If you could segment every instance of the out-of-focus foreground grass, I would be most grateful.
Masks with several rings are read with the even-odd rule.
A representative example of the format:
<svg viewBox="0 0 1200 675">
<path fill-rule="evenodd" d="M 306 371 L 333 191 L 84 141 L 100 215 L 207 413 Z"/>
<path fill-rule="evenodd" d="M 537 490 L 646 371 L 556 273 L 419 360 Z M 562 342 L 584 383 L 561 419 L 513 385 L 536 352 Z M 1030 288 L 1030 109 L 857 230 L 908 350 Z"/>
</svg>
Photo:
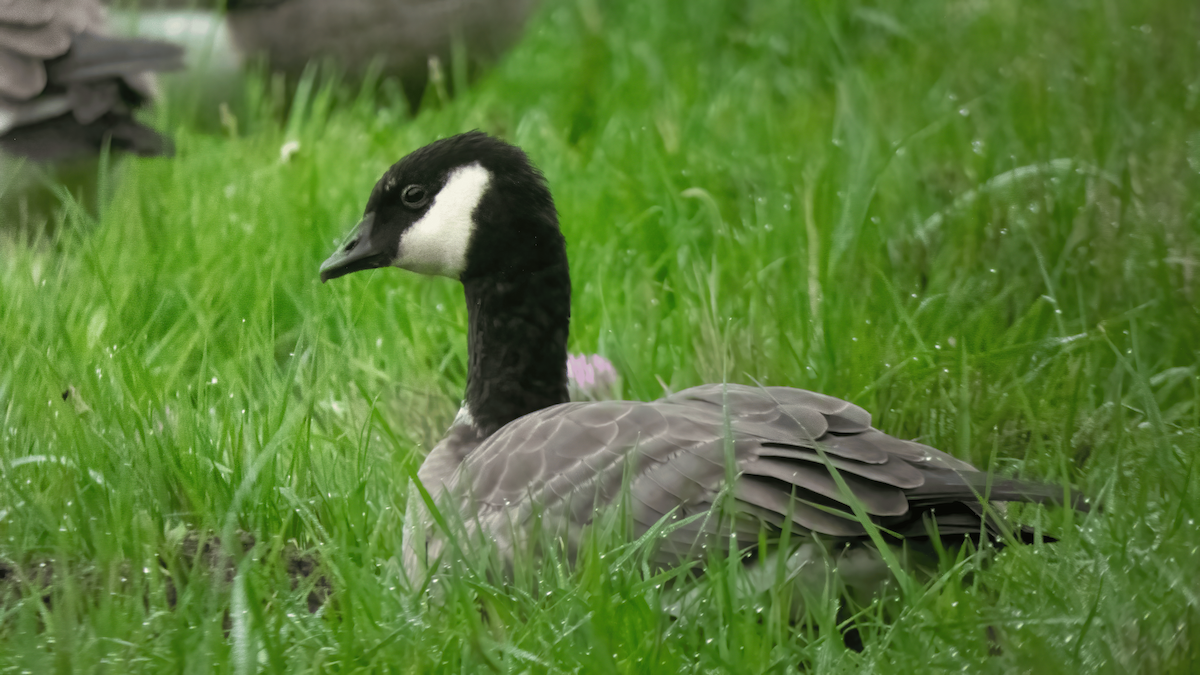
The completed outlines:
<svg viewBox="0 0 1200 675">
<path fill-rule="evenodd" d="M 7 563 L 0 612 L 0 668 L 5 672 L 254 672 L 782 672 L 800 665 L 805 672 L 1191 672 L 1200 655 L 1200 441 L 1200 283 L 1200 6 L 1190 0 L 821 2 L 613 1 L 550 2 L 503 64 L 463 96 L 408 118 L 394 84 L 341 87 L 310 77 L 287 101 L 253 76 L 222 131 L 199 130 L 188 106 L 167 99 L 159 120 L 177 139 L 175 158 L 125 162 L 104 176 L 98 218 L 66 199 L 46 236 L 6 227 L 0 277 L 0 558 Z M 1060 542 L 1005 550 L 986 565 L 970 557 L 923 588 L 860 612 L 864 653 L 847 652 L 835 630 L 836 602 L 814 602 L 811 621 L 791 627 L 784 606 L 731 603 L 711 577 L 706 611 L 681 622 L 662 610 L 662 592 L 631 557 L 595 557 L 538 584 L 452 577 L 440 593 L 407 593 L 397 571 L 408 476 L 453 417 L 465 378 L 465 311 L 457 284 L 380 270 L 321 286 L 315 269 L 360 213 L 373 183 L 390 163 L 434 138 L 478 127 L 523 146 L 549 177 L 570 247 L 574 284 L 572 349 L 605 353 L 621 369 L 627 398 L 645 398 L 709 380 L 787 384 L 845 397 L 875 412 L 875 426 L 932 444 L 987 468 L 1080 486 L 1104 508 L 1085 517 L 1036 508 L 1021 515 Z M 186 530 L 253 533 L 258 543 L 224 580 L 190 572 L 175 553 Z M 283 545 L 290 540 L 320 558 L 333 593 L 312 615 L 304 582 L 292 589 Z M 53 570 L 46 595 L 30 570 Z"/>
</svg>

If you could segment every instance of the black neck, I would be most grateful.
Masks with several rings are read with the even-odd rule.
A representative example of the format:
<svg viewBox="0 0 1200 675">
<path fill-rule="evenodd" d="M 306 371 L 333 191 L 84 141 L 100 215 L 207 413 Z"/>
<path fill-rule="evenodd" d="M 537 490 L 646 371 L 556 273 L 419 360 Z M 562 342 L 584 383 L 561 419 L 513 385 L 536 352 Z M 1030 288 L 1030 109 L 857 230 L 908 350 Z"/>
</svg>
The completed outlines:
<svg viewBox="0 0 1200 675">
<path fill-rule="evenodd" d="M 570 309 L 570 282 L 565 255 L 563 260 L 539 271 L 503 279 L 491 276 L 464 281 L 469 321 L 468 365 L 466 404 L 479 431 L 486 437 L 518 417 L 568 400 L 566 365 Z"/>
</svg>

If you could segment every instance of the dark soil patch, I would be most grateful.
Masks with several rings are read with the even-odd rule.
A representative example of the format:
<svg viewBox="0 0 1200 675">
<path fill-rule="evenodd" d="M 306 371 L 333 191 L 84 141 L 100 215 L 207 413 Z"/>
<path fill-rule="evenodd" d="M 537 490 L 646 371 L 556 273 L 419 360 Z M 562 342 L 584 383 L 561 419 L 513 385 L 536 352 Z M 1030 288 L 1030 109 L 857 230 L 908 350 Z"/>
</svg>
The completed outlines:
<svg viewBox="0 0 1200 675">
<path fill-rule="evenodd" d="M 224 545 L 220 536 L 193 530 L 187 533 L 177 546 L 158 554 L 158 562 L 164 574 L 166 602 L 172 610 L 177 606 L 181 588 L 197 580 L 229 586 L 236 575 L 238 562 L 243 556 L 250 555 L 253 564 L 261 564 L 278 554 L 292 590 L 309 588 L 306 598 L 308 611 L 313 614 L 324 605 L 332 593 L 332 586 L 315 553 L 301 550 L 295 543 L 287 543 L 277 553 L 258 545 L 256 537 L 251 533 L 239 531 L 232 546 Z M 10 607 L 28 597 L 37 595 L 48 607 L 52 606 L 55 585 L 63 582 L 67 575 L 85 593 L 99 589 L 103 584 L 96 567 L 86 561 L 61 561 L 47 557 L 20 562 L 0 558 L 0 609 Z M 119 567 L 120 582 L 124 582 L 131 577 L 130 563 L 126 562 Z"/>
</svg>

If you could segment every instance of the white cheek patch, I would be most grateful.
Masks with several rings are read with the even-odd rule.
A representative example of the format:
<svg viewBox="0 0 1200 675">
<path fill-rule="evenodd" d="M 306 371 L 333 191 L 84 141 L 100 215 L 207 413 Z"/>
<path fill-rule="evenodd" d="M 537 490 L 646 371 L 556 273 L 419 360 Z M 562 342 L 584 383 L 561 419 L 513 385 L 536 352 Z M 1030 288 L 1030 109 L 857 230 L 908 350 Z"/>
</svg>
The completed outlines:
<svg viewBox="0 0 1200 675">
<path fill-rule="evenodd" d="M 423 217 L 408 228 L 400 238 L 398 254 L 393 266 L 422 274 L 445 276 L 458 279 L 465 268 L 468 245 L 474 228 L 473 215 L 491 179 L 491 173 L 477 162 L 457 169 L 451 173 L 444 187 L 436 195 L 432 205 Z"/>
</svg>

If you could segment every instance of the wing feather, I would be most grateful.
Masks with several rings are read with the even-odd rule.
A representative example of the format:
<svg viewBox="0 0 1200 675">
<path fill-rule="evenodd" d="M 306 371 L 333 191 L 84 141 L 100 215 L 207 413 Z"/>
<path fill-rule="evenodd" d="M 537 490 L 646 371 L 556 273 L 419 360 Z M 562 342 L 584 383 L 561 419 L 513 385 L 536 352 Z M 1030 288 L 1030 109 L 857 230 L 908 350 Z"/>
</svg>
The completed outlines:
<svg viewBox="0 0 1200 675">
<path fill-rule="evenodd" d="M 816 451 L 800 448 L 788 447 L 781 444 L 774 443 L 770 445 L 763 445 L 758 452 L 759 456 L 765 457 L 784 458 L 823 465 L 827 462 L 838 470 L 891 486 L 908 489 L 919 487 L 925 481 L 922 472 L 912 465 L 901 460 L 893 459 L 881 464 L 870 464 L 841 459 L 828 453 L 824 459 Z"/>
<path fill-rule="evenodd" d="M 783 491 L 777 481 L 768 481 L 753 477 L 744 477 L 735 484 L 733 493 L 737 500 L 751 504 L 769 512 L 785 516 L 790 512 L 792 521 L 806 530 L 841 537 L 857 537 L 865 534 L 865 529 L 860 522 L 851 518 L 839 516 L 829 511 L 818 508 L 811 503 L 799 497 L 793 499 L 790 493 Z"/>
<path fill-rule="evenodd" d="M 742 463 L 741 467 L 745 474 L 774 478 L 785 483 L 819 494 L 846 504 L 848 499 L 826 466 L 809 464 L 804 462 L 783 462 L 768 458 L 763 458 Z M 868 513 L 881 516 L 893 516 L 902 515 L 908 511 L 909 505 L 903 491 L 892 485 L 858 477 L 850 473 L 845 473 L 841 476 L 854 498 L 862 502 Z"/>
<path fill-rule="evenodd" d="M 4 49 L 0 49 L 0 96 L 9 99 L 18 101 L 27 99 L 37 95 L 44 89 L 47 81 L 46 71 L 42 59 L 18 53 Z"/>
</svg>

